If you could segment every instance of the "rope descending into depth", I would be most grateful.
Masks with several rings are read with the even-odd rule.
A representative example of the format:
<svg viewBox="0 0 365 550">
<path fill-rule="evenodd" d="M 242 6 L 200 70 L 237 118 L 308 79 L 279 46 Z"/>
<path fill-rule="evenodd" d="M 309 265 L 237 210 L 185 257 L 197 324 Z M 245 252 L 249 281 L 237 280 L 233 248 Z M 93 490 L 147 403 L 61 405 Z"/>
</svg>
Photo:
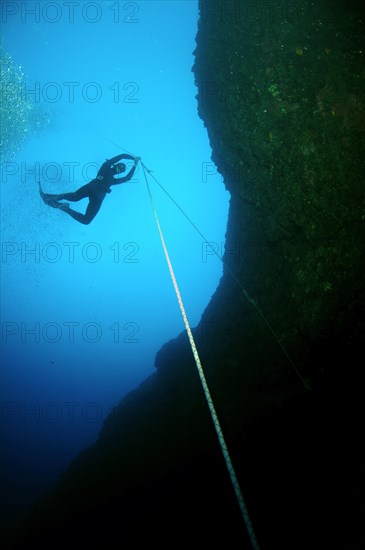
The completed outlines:
<svg viewBox="0 0 365 550">
<path fill-rule="evenodd" d="M 206 380 L 192 333 L 190 327 L 177 283 L 167 249 L 151 193 L 146 174 L 146 170 L 150 172 L 141 161 L 145 180 L 152 206 L 156 222 L 162 245 L 181 312 L 191 347 L 195 360 L 200 379 L 210 412 L 220 445 L 230 477 L 247 530 L 252 546 L 254 550 L 259 550 L 259 546 L 255 534 L 248 512 L 230 456 L 219 421 Z"/>
<path fill-rule="evenodd" d="M 181 212 L 202 238 L 205 243 L 210 247 L 215 256 L 217 256 L 224 266 L 227 271 L 237 283 L 246 299 L 256 310 L 266 325 L 293 369 L 307 391 L 311 389 L 309 382 L 305 379 L 304 379 L 273 327 L 266 317 L 255 299 L 249 294 L 235 274 L 224 260 L 222 256 L 218 253 L 196 225 L 168 192 L 160 183 L 146 166 L 143 165 L 149 174 L 164 192 Z M 131 153 L 119 145 L 108 139 L 107 140 L 105 140 L 114 145 L 118 148 L 133 156 Z"/>
</svg>

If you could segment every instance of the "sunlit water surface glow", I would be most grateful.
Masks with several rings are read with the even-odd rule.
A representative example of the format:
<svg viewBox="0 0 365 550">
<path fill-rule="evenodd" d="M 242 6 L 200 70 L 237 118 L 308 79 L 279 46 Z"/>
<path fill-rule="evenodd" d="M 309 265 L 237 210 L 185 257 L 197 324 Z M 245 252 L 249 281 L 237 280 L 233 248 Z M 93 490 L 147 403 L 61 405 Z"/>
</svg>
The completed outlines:
<svg viewBox="0 0 365 550">
<path fill-rule="evenodd" d="M 3 166 L 1 193 L 2 213 L 2 366 L 1 379 L 2 425 L 2 519 L 5 523 L 22 514 L 85 446 L 93 443 L 105 417 L 122 396 L 154 371 L 154 357 L 160 346 L 184 329 L 161 246 L 142 173 L 139 169 L 133 181 L 112 189 L 91 225 L 85 227 L 64 214 L 46 206 L 38 197 L 38 176 L 46 192 L 71 192 L 92 179 L 103 160 L 123 152 L 112 142 L 141 157 L 147 166 L 219 251 L 223 253 L 229 196 L 211 161 L 207 133 L 197 115 L 196 91 L 192 69 L 198 13 L 197 1 L 175 1 L 117 2 L 81 3 L 72 15 L 61 1 L 57 12 L 47 3 L 26 2 L 27 12 L 6 13 L 1 33 L 6 48 L 27 76 L 27 94 L 49 111 L 50 125 L 40 136 L 28 138 L 16 158 Z M 223 273 L 221 263 L 205 250 L 200 237 L 152 179 L 151 188 L 191 325 L 196 326 Z M 86 199 L 75 207 L 84 212 Z"/>
</svg>

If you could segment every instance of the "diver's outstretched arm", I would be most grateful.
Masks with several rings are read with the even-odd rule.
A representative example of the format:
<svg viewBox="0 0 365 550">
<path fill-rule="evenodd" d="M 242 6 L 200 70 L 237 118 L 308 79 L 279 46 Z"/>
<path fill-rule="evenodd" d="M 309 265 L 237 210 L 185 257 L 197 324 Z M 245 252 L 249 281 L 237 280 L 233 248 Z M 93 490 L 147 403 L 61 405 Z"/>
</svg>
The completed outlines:
<svg viewBox="0 0 365 550">
<path fill-rule="evenodd" d="M 107 162 L 109 166 L 111 166 L 116 163 L 123 159 L 131 160 L 135 160 L 133 159 L 136 158 L 131 155 L 127 154 L 120 154 L 106 161 Z"/>
<path fill-rule="evenodd" d="M 137 157 L 136 156 L 135 161 L 133 166 L 127 175 L 121 178 L 114 178 L 112 183 L 109 184 L 111 185 L 116 185 L 124 183 L 130 180 L 133 176 L 136 169 L 139 157 Z"/>
<path fill-rule="evenodd" d="M 119 154 L 121 155 L 116 156 L 111 159 L 107 159 L 101 166 L 98 172 L 97 177 L 99 177 L 103 176 L 105 171 L 109 171 L 111 167 L 122 159 L 133 160 L 136 158 L 128 154 Z"/>
</svg>

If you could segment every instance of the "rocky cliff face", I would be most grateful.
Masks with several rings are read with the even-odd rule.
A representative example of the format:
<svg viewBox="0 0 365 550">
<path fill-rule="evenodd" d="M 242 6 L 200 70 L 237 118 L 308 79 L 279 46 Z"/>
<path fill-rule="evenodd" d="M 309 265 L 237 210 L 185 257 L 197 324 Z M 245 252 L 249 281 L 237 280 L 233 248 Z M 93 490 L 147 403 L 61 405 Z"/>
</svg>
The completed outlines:
<svg viewBox="0 0 365 550">
<path fill-rule="evenodd" d="M 363 515 L 364 485 L 360 475 L 363 458 L 360 451 L 363 414 L 361 376 L 364 335 L 364 135 L 365 127 L 363 14 L 357 2 L 302 2 L 297 3 L 235 2 L 201 2 L 194 73 L 197 82 L 199 114 L 207 126 L 215 162 L 231 195 L 224 275 L 194 334 L 241 486 L 262 548 L 305 549 L 312 547 L 344 549 L 364 547 L 365 541 L 360 519 Z M 34 509 L 19 546 L 35 541 L 39 548 L 48 547 L 51 540 L 86 545 L 144 544 L 157 543 L 161 548 L 194 543 L 222 543 L 227 547 L 250 547 L 206 406 L 185 333 L 163 346 L 156 358 L 156 373 L 121 402 L 106 420 L 97 443 L 79 456 L 65 473 L 56 488 Z"/>
</svg>

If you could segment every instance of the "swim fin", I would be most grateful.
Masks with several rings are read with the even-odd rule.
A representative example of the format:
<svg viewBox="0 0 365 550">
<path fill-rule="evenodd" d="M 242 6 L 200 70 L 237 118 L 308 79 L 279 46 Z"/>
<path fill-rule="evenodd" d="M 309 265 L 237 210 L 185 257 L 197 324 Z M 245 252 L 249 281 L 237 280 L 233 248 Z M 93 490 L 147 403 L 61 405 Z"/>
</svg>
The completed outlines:
<svg viewBox="0 0 365 550">
<path fill-rule="evenodd" d="M 59 206 L 59 205 L 58 201 L 53 198 L 54 196 L 51 194 L 47 194 L 43 192 L 40 182 L 38 182 L 39 184 L 39 192 L 42 199 L 47 205 L 55 207 Z"/>
</svg>

